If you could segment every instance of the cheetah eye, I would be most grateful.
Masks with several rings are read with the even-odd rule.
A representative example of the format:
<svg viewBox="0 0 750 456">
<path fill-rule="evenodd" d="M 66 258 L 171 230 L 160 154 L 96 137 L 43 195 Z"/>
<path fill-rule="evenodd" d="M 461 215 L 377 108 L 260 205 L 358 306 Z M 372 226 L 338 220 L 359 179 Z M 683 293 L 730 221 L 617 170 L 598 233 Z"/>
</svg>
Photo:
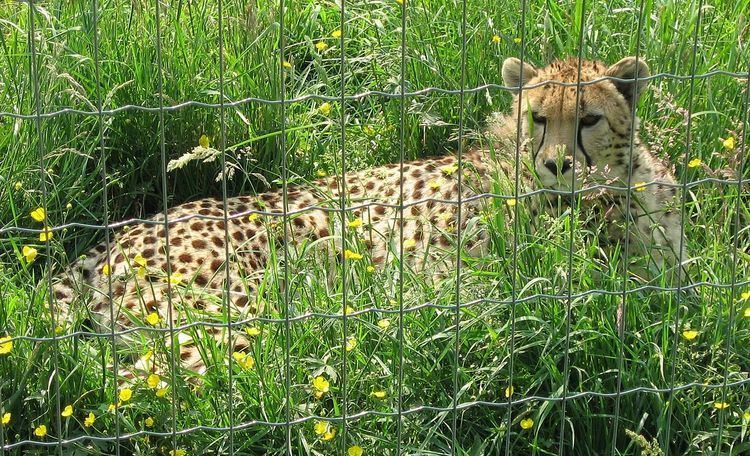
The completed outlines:
<svg viewBox="0 0 750 456">
<path fill-rule="evenodd" d="M 580 119 L 579 124 L 584 127 L 587 127 L 592 126 L 596 124 L 601 120 L 602 116 L 600 115 L 587 115 Z"/>
<path fill-rule="evenodd" d="M 534 123 L 539 124 L 546 124 L 547 120 L 547 118 L 538 114 L 537 112 L 532 112 L 532 119 Z"/>
</svg>

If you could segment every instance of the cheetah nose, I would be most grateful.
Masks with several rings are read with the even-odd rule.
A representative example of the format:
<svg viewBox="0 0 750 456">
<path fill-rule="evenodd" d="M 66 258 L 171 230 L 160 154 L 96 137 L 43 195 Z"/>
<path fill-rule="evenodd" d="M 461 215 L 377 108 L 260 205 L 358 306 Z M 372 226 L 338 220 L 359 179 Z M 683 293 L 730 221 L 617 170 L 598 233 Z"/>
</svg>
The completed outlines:
<svg viewBox="0 0 750 456">
<path fill-rule="evenodd" d="M 557 161 L 549 159 L 544 162 L 544 166 L 554 175 L 558 175 L 558 170 Z M 571 169 L 571 161 L 567 158 L 562 161 L 561 174 L 565 174 L 569 170 Z"/>
</svg>

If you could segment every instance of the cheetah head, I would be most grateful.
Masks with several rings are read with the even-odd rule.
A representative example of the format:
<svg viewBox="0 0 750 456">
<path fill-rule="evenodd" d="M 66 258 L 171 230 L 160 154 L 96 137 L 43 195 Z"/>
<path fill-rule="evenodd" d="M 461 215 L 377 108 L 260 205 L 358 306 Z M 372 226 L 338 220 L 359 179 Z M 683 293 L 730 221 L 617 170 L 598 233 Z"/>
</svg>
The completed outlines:
<svg viewBox="0 0 750 456">
<path fill-rule="evenodd" d="M 514 98 L 514 118 L 520 119 L 522 135 L 530 140 L 529 151 L 540 182 L 544 187 L 561 190 L 570 190 L 574 177 L 578 189 L 586 177 L 596 172 L 605 180 L 626 179 L 632 127 L 638 128 L 632 117 L 633 105 L 648 83 L 639 79 L 649 77 L 649 67 L 641 60 L 630 56 L 608 67 L 597 61 L 583 61 L 580 70 L 580 81 L 591 81 L 606 77 L 629 79 L 639 78 L 637 92 L 632 81 L 628 82 L 605 80 L 581 87 L 577 98 L 575 86 L 564 86 L 544 82 L 553 81 L 576 84 L 578 77 L 578 61 L 575 57 L 555 62 L 544 68 L 538 69 L 515 58 L 509 58 L 503 63 L 502 74 L 506 86 L 513 87 L 541 85 L 520 91 Z"/>
</svg>

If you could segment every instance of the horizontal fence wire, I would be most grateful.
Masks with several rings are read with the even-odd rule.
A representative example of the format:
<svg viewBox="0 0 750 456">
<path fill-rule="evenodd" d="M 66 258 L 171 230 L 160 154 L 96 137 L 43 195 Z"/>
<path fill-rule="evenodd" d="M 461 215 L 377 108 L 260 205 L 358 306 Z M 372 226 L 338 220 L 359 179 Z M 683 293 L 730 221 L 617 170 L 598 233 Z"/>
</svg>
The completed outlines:
<svg viewBox="0 0 750 456">
<path fill-rule="evenodd" d="M 101 115 L 106 116 L 114 115 L 127 111 L 138 111 L 150 113 L 169 112 L 193 107 L 208 108 L 221 108 L 222 104 L 190 100 L 161 108 L 139 105 L 125 105 L 115 108 L 102 110 Z M 389 92 L 374 90 L 370 90 L 343 96 L 344 101 L 356 101 L 373 96 L 377 96 L 392 99 L 398 99 L 403 95 L 399 92 Z M 230 101 L 223 104 L 225 108 L 237 107 L 248 104 L 256 103 L 268 105 L 281 105 L 281 99 L 267 99 L 255 97 L 247 97 L 240 100 Z M 404 97 L 417 97 L 434 93 L 446 95 L 460 95 L 461 90 L 436 87 L 428 87 L 415 91 L 403 93 Z M 283 102 L 287 105 L 306 101 L 341 101 L 343 97 L 317 94 L 308 94 L 288 99 Z M 73 114 L 99 116 L 100 112 L 73 108 L 63 108 L 58 110 L 39 114 L 42 119 L 51 118 L 66 114 Z M 695 75 L 694 79 L 704 79 L 716 76 L 726 76 L 739 79 L 746 79 L 749 72 L 732 72 L 721 70 L 716 70 Z M 500 84 L 488 83 L 462 90 L 467 94 L 479 92 L 490 89 L 495 89 L 510 92 L 516 92 L 519 88 L 506 86 Z M 657 79 L 690 80 L 694 76 L 669 73 L 664 72 L 652 75 L 648 77 L 639 78 L 639 81 L 649 81 Z M 553 80 L 547 80 L 533 84 L 525 85 L 524 90 L 540 87 L 547 84 L 565 87 L 577 87 L 577 83 L 564 82 Z M 607 80 L 618 82 L 629 82 L 633 80 L 607 76 L 587 81 L 581 81 L 579 86 L 583 87 Z M 5 117 L 30 120 L 37 118 L 37 114 L 24 114 L 0 111 L 0 118 Z"/>
</svg>

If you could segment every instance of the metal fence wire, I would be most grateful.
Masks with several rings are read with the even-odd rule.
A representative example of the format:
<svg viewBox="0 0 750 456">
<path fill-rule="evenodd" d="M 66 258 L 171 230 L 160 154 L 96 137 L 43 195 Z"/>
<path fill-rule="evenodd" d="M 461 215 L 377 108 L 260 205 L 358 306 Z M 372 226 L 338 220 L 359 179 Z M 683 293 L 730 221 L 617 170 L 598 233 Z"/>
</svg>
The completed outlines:
<svg viewBox="0 0 750 456">
<path fill-rule="evenodd" d="M 677 383 L 675 348 L 666 360 L 668 384 L 662 388 L 653 385 L 623 388 L 622 372 L 625 366 L 625 319 L 617 329 L 619 351 L 610 355 L 617 358 L 617 390 L 609 391 L 573 391 L 569 383 L 573 302 L 589 296 L 618 296 L 625 309 L 634 295 L 648 291 L 674 293 L 677 309 L 685 298 L 685 291 L 698 289 L 728 290 L 731 303 L 737 302 L 740 288 L 750 285 L 737 271 L 740 236 L 733 236 L 731 283 L 689 282 L 680 274 L 676 284 L 632 286 L 628 279 L 629 240 L 625 237 L 621 290 L 591 289 L 577 293 L 573 287 L 574 233 L 568 238 L 567 287 L 563 293 L 540 293 L 520 296 L 519 254 L 516 248 L 512 252 L 511 299 L 494 299 L 487 296 L 461 302 L 463 264 L 459 253 L 463 244 L 461 223 L 456 224 L 455 286 L 453 305 L 426 302 L 404 307 L 405 261 L 398 261 L 397 308 L 373 307 L 348 312 L 347 261 L 342 262 L 340 280 L 342 313 L 296 312 L 291 304 L 290 287 L 283 288 L 282 317 L 253 316 L 241 321 L 232 321 L 229 302 L 231 269 L 227 268 L 222 303 L 227 323 L 198 321 L 175 325 L 170 301 L 166 328 L 134 327 L 109 332 L 80 330 L 57 335 L 53 292 L 46 294 L 53 319 L 51 337 L 14 336 L 11 341 L 53 344 L 52 372 L 49 387 L 54 398 L 55 429 L 63 430 L 59 364 L 60 342 L 85 336 L 107 339 L 116 354 L 116 338 L 146 332 L 168 335 L 173 355 L 179 333 L 192 328 L 224 328 L 229 334 L 254 321 L 281 328 L 284 345 L 284 421 L 256 420 L 237 422 L 234 408 L 235 380 L 232 368 L 228 369 L 227 390 L 228 426 L 196 425 L 177 429 L 178 415 L 182 412 L 175 393 L 170 398 L 171 429 L 167 433 L 145 429 L 136 432 L 123 432 L 116 387 L 112 389 L 112 403 L 115 405 L 114 425 L 109 435 L 83 435 L 65 438 L 14 441 L 0 428 L 2 454 L 44 449 L 62 454 L 68 452 L 72 444 L 111 443 L 117 455 L 124 451 L 119 443 L 149 436 L 170 439 L 173 449 L 179 447 L 179 439 L 202 430 L 225 436 L 227 454 L 237 454 L 238 431 L 261 428 L 284 428 L 287 455 L 301 451 L 292 428 L 311 421 L 323 421 L 339 426 L 338 447 L 343 455 L 351 444 L 348 428 L 356 421 L 368 417 L 394 419 L 397 434 L 392 438 L 396 454 L 416 454 L 414 449 L 403 447 L 403 422 L 412 415 L 450 416 L 451 442 L 446 442 L 450 454 L 466 454 L 460 444 L 460 414 L 473 408 L 494 408 L 505 414 L 505 429 L 510 429 L 519 406 L 533 402 L 560 403 L 557 454 L 565 455 L 571 422 L 567 419 L 566 404 L 579 399 L 612 399 L 610 455 L 621 454 L 618 449 L 623 397 L 651 393 L 665 394 L 668 402 L 662 442 L 664 453 L 670 452 L 671 433 L 676 432 L 670 399 L 678 392 L 699 389 L 718 391 L 723 403 L 732 390 L 739 390 L 750 383 L 750 379 L 731 380 L 728 361 L 723 365 L 722 382 L 707 384 L 699 379 L 684 384 Z M 532 86 L 510 87 L 492 83 L 467 88 L 467 0 L 461 0 L 461 53 L 460 88 L 429 87 L 413 91 L 406 90 L 408 1 L 399 1 L 401 14 L 400 72 L 397 92 L 365 91 L 357 94 L 346 94 L 348 2 L 340 2 L 340 90 L 338 96 L 307 94 L 288 98 L 285 71 L 279 71 L 280 99 L 264 99 L 250 96 L 232 102 L 226 94 L 226 79 L 223 0 L 218 0 L 218 104 L 198 101 L 168 102 L 164 94 L 164 66 L 162 61 L 162 17 L 165 6 L 155 1 L 157 106 L 128 105 L 105 110 L 101 82 L 99 0 L 91 0 L 93 59 L 95 66 L 96 110 L 67 108 L 45 112 L 40 91 L 40 59 L 36 43 L 36 1 L 28 0 L 28 51 L 30 78 L 33 82 L 34 113 L 0 112 L 0 118 L 34 122 L 40 169 L 46 170 L 45 120 L 71 115 L 92 116 L 98 119 L 99 166 L 102 182 L 103 225 L 73 221 L 51 227 L 53 233 L 71 228 L 101 230 L 108 247 L 112 240 L 112 230 L 136 224 L 164 226 L 168 289 L 174 272 L 169 253 L 169 226 L 190 219 L 224 221 L 224 258 L 231 259 L 229 221 L 256 213 L 269 218 L 280 218 L 284 227 L 290 224 L 291 217 L 318 210 L 340 218 L 341 239 L 347 239 L 347 216 L 356 210 L 367 210 L 374 203 L 350 204 L 347 200 L 347 179 L 340 177 L 338 207 L 314 205 L 297 210 L 289 210 L 288 129 L 287 108 L 293 104 L 307 101 L 335 101 L 340 105 L 340 150 L 338 159 L 342 177 L 347 172 L 346 126 L 349 104 L 370 98 L 393 100 L 401 104 L 398 128 L 400 189 L 398 204 L 376 204 L 397 209 L 402 224 L 405 211 L 412 206 L 429 201 L 457 206 L 458 221 L 466 204 L 480 200 L 524 200 L 539 194 L 571 195 L 572 212 L 576 212 L 575 197 L 598 189 L 631 190 L 631 172 L 625 187 L 603 183 L 569 191 L 546 189 L 525 192 L 520 189 L 521 97 L 518 98 L 519 126 L 516 133 L 514 192 L 510 195 L 487 193 L 464 198 L 462 190 L 466 132 L 466 96 L 490 90 L 518 92 L 548 83 L 578 88 L 576 97 L 580 97 L 581 88 L 604 79 L 628 81 L 610 77 L 594 81 L 581 81 L 588 2 L 583 1 L 578 27 L 578 82 L 545 81 Z M 166 114 L 195 107 L 219 111 L 220 136 L 217 142 L 223 171 L 227 164 L 227 110 L 249 104 L 278 106 L 281 114 L 280 137 L 283 214 L 260 210 L 230 215 L 225 203 L 223 216 L 193 214 L 174 218 L 168 211 Z M 558 396 L 525 396 L 508 393 L 503 400 L 463 400 L 459 381 L 463 311 L 491 304 L 509 306 L 509 385 L 514 385 L 516 305 L 542 299 L 564 303 L 565 315 L 563 380 Z M 394 379 L 395 409 L 349 410 L 349 380 L 352 374 L 347 370 L 347 350 L 342 350 L 341 400 L 338 414 L 296 416 L 292 401 L 292 324 L 310 319 L 341 320 L 341 342 L 349 340 L 351 319 L 367 314 L 392 315 L 398 323 Z M 110 221 L 105 125 L 108 119 L 128 111 L 157 114 L 161 170 L 162 221 L 134 218 L 118 222 Z M 427 199 L 404 204 L 406 121 L 409 99 L 430 94 L 457 95 L 459 113 L 458 136 L 458 198 L 456 200 Z M 428 404 L 406 407 L 404 397 L 404 353 L 405 315 L 431 309 L 453 314 L 452 350 L 453 352 L 451 405 L 441 406 Z M 736 180 L 709 177 L 689 181 L 685 172 L 680 183 L 673 185 L 681 190 L 681 235 L 688 221 L 685 220 L 687 198 L 691 189 L 706 184 L 737 186 L 737 200 L 727 203 L 736 205 L 734 225 L 740 226 L 742 186 L 750 181 L 744 178 L 750 83 L 750 73 L 717 70 L 696 75 L 696 62 L 704 1 L 697 2 L 696 21 L 692 31 L 692 61 L 690 75 L 660 73 L 640 78 L 636 73 L 633 87 L 638 88 L 637 81 L 670 79 L 686 81 L 689 85 L 686 135 L 684 139 L 684 167 L 686 170 L 694 144 L 691 134 L 695 83 L 718 75 L 745 80 L 742 114 L 741 160 Z M 295 3 L 278 0 L 278 65 L 286 63 L 287 48 L 285 13 Z M 522 1 L 518 34 L 522 66 L 527 56 L 527 1 Z M 644 57 L 640 54 L 645 0 L 641 0 L 633 11 L 637 14 L 636 60 Z M 0 227 L 0 235 L 37 234 L 43 230 L 15 226 Z M 47 243 L 45 286 L 51 291 L 53 281 L 52 253 Z M 513 245 L 519 245 L 519 206 L 513 208 Z M 634 102 L 630 127 L 630 170 L 632 171 L 636 104 Z M 719 455 L 726 417 L 720 412 L 715 448 Z M 50 203 L 46 178 L 39 179 L 44 211 Z M 671 342 L 674 348 L 681 343 L 678 311 Z M 112 384 L 116 385 L 119 371 L 118 356 L 112 356 Z M 727 360 L 734 349 L 732 337 L 725 337 L 723 349 Z M 227 172 L 222 172 L 221 197 L 227 202 Z M 289 230 L 284 230 L 283 255 L 289 257 Z M 512 454 L 511 432 L 506 432 L 504 454 Z M 289 262 L 283 262 L 283 283 L 290 283 Z M 171 373 L 178 372 L 178 354 L 170 357 Z M 399 243 L 399 258 L 403 260 L 404 234 L 402 229 Z M 733 307 L 729 311 L 731 329 L 738 310 Z M 178 388 L 175 375 L 169 377 L 170 389 Z M 108 294 L 111 302 L 113 279 L 109 277 Z M 626 191 L 626 207 L 630 206 L 631 191 Z M 115 321 L 113 306 L 109 307 L 111 321 Z M 226 354 L 232 364 L 231 343 Z M 171 300 L 171 289 L 165 294 Z"/>
</svg>

